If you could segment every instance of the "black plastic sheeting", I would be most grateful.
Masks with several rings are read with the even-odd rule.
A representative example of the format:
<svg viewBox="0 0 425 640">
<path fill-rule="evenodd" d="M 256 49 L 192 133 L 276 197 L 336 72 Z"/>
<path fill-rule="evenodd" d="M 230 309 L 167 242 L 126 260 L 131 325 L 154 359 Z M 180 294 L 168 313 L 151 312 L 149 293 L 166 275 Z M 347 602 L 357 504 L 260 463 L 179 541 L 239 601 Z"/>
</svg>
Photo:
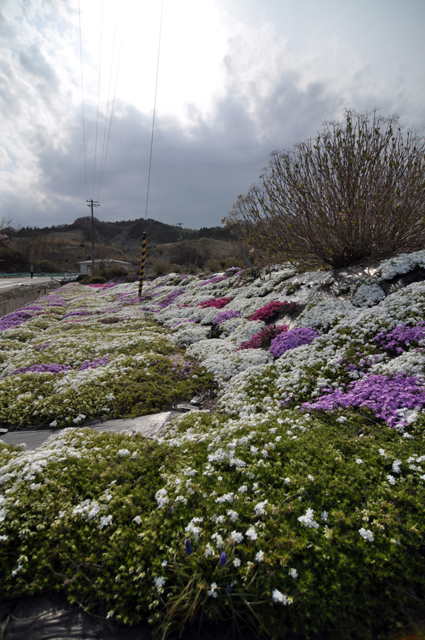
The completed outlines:
<svg viewBox="0 0 425 640">
<path fill-rule="evenodd" d="M 0 603 L 0 640 L 153 640 L 148 623 L 132 627 L 119 626 L 103 617 L 86 613 L 76 605 L 70 605 L 65 598 L 58 595 L 42 595 L 30 597 L 24 597 L 11 601 Z M 233 636 L 231 625 L 223 623 L 217 624 L 208 623 L 201 626 L 195 625 L 184 630 L 181 636 L 174 634 L 166 640 L 235 640 L 258 640 L 257 636 L 245 628 L 242 633 Z M 161 636 L 157 636 L 157 640 L 161 640 Z"/>
</svg>

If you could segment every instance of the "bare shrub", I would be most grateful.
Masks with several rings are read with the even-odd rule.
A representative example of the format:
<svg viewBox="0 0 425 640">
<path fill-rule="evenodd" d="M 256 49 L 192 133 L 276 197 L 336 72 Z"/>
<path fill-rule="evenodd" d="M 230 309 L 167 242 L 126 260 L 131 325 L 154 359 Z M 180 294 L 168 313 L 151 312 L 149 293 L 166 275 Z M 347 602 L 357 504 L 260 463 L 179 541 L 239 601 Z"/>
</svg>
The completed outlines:
<svg viewBox="0 0 425 640">
<path fill-rule="evenodd" d="M 315 140 L 310 139 L 295 145 L 292 151 L 274 151 L 268 166 L 260 177 L 260 183 L 252 186 L 246 195 L 239 196 L 230 215 L 223 221 L 233 226 L 237 236 L 263 254 L 267 252 L 279 259 L 293 261 L 304 266 L 330 265 L 335 268 L 342 267 L 370 258 L 383 258 L 396 252 L 417 250 L 425 247 L 425 140 L 410 129 L 405 136 L 398 125 L 398 115 L 385 118 L 378 115 L 376 110 L 362 115 L 346 109 L 344 122 L 325 123 Z"/>
<path fill-rule="evenodd" d="M 168 273 L 172 270 L 170 263 L 164 260 L 158 260 L 153 263 L 152 268 L 154 272 L 158 275 L 164 275 Z"/>
</svg>

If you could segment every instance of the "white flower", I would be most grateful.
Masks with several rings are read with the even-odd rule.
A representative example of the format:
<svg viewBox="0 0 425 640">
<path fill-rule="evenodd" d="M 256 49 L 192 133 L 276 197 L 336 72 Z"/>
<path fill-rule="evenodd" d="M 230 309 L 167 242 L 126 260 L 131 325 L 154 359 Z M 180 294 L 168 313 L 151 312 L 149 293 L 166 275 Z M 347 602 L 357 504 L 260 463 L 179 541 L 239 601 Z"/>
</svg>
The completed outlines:
<svg viewBox="0 0 425 640">
<path fill-rule="evenodd" d="M 101 516 L 99 523 L 99 528 L 102 529 L 110 524 L 111 524 L 113 517 L 112 515 L 107 515 L 109 516 Z"/>
<path fill-rule="evenodd" d="M 292 598 L 290 598 L 284 594 L 282 594 L 279 590 L 275 589 L 274 589 L 272 593 L 272 598 L 274 602 L 281 603 L 286 606 L 292 604 Z"/>
<path fill-rule="evenodd" d="M 255 557 L 256 562 L 260 563 L 261 562 L 264 560 L 264 554 L 262 550 L 258 551 Z"/>
<path fill-rule="evenodd" d="M 130 455 L 130 451 L 127 449 L 121 449 L 118 451 L 118 455 L 121 457 L 124 457 Z"/>
<path fill-rule="evenodd" d="M 310 474 L 306 477 L 311 481 L 314 481 L 314 477 Z"/>
<path fill-rule="evenodd" d="M 159 576 L 154 578 L 154 584 L 157 590 L 163 587 L 166 581 L 165 577 L 161 576 Z"/>
<path fill-rule="evenodd" d="M 230 539 L 234 541 L 237 544 L 241 543 L 243 539 L 244 536 L 241 533 L 234 530 L 230 534 Z"/>
<path fill-rule="evenodd" d="M 213 598 L 217 598 L 217 594 L 216 592 L 217 588 L 217 584 L 214 582 L 210 584 L 210 589 L 207 593 L 207 595 L 213 597 Z"/>
<path fill-rule="evenodd" d="M 364 540 L 371 542 L 373 542 L 374 538 L 373 533 L 370 531 L 363 528 L 361 528 L 360 530 L 359 528 L 359 533 Z"/>
<path fill-rule="evenodd" d="M 298 574 L 296 569 L 295 568 L 291 568 L 288 573 L 288 575 L 294 579 L 296 579 L 298 578 Z"/>
<path fill-rule="evenodd" d="M 232 510 L 228 510 L 227 513 L 231 521 L 231 522 L 235 522 L 238 518 L 238 514 L 236 511 Z"/>
<path fill-rule="evenodd" d="M 266 514 L 265 507 L 268 503 L 268 499 L 264 501 L 259 503 L 254 507 L 254 511 L 257 516 L 265 515 Z"/>
<path fill-rule="evenodd" d="M 57 425 L 57 421 L 55 420 L 50 423 L 50 427 L 56 427 Z"/>
<path fill-rule="evenodd" d="M 378 450 L 379 454 L 384 457 L 386 457 L 385 450 L 381 448 L 379 449 Z"/>
<path fill-rule="evenodd" d="M 241 560 L 239 558 L 235 558 L 233 561 L 233 564 L 236 568 L 240 566 L 241 564 Z"/>
<path fill-rule="evenodd" d="M 195 525 L 201 524 L 203 522 L 203 518 L 195 517 L 189 523 L 186 527 L 185 529 L 185 533 L 194 535 L 195 540 L 197 540 L 201 529 L 200 527 Z"/>
<path fill-rule="evenodd" d="M 306 514 L 303 516 L 298 517 L 298 521 L 304 525 L 309 528 L 313 528 L 318 529 L 319 525 L 314 519 L 314 510 L 310 508 L 306 510 Z"/>
<path fill-rule="evenodd" d="M 389 484 L 394 485 L 396 484 L 396 480 L 395 477 L 389 474 L 386 477 L 386 478 L 389 483 Z"/>
<path fill-rule="evenodd" d="M 140 516 L 135 516 L 137 517 L 133 518 L 133 522 L 137 523 L 135 524 L 140 524 L 142 520 Z"/>
<path fill-rule="evenodd" d="M 364 461 L 360 458 L 357 458 L 355 462 L 360 465 L 361 463 L 362 465 Z"/>
<path fill-rule="evenodd" d="M 158 508 L 162 508 L 169 500 L 166 489 L 164 488 L 155 493 L 155 498 L 158 504 Z"/>
<path fill-rule="evenodd" d="M 136 450 L 134 453 L 133 451 L 132 458 L 132 459 L 136 459 L 138 454 Z"/>
<path fill-rule="evenodd" d="M 241 493 L 247 492 L 248 490 L 248 488 L 246 484 L 243 485 L 238 488 L 238 492 Z"/>
<path fill-rule="evenodd" d="M 322 521 L 327 522 L 328 522 L 328 515 L 329 515 L 327 511 L 323 511 L 322 513 L 321 511 L 321 517 Z"/>
<path fill-rule="evenodd" d="M 253 526 L 251 526 L 246 532 L 245 534 L 250 540 L 255 541 L 258 537 L 258 536 L 257 532 Z"/>
<path fill-rule="evenodd" d="M 284 480 L 284 484 L 289 485 L 290 483 L 290 478 L 288 477 L 287 476 Z"/>
<path fill-rule="evenodd" d="M 394 461 L 392 465 L 392 471 L 395 473 L 399 474 L 401 473 L 401 469 L 400 468 L 402 464 L 402 461 L 397 459 L 397 460 Z"/>
<path fill-rule="evenodd" d="M 223 539 L 221 535 L 217 533 L 214 533 L 211 537 L 212 540 L 215 540 L 215 543 L 218 549 L 222 548 L 224 545 Z"/>
<path fill-rule="evenodd" d="M 205 549 L 205 550 L 204 554 L 206 558 L 207 558 L 214 555 L 215 552 L 214 551 L 213 547 L 208 543 Z"/>
</svg>

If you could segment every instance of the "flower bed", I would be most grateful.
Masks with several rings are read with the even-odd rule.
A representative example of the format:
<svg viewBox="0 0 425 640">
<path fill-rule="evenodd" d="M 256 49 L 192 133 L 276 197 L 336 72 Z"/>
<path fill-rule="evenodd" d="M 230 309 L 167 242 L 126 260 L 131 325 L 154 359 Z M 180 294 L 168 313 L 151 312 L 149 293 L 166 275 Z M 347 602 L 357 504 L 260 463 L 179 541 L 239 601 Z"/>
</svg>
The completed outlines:
<svg viewBox="0 0 425 640">
<path fill-rule="evenodd" d="M 25 322 L 1 333 L 0 420 L 23 427 L 30 424 L 81 425 L 87 417 L 135 415 L 166 408 L 177 392 L 188 397 L 215 382 L 218 386 L 218 412 L 198 411 L 172 421 L 159 441 L 82 429 L 65 429 L 34 453 L 0 444 L 0 573 L 4 598 L 61 590 L 73 601 L 129 626 L 148 619 L 160 638 L 193 622 L 222 619 L 266 636 L 292 635 L 375 640 L 413 635 L 423 613 L 425 536 L 424 351 L 425 283 L 417 282 L 384 298 L 375 291 L 383 275 L 371 277 L 360 299 L 354 286 L 351 301 L 322 296 L 312 300 L 310 285 L 314 276 L 297 276 L 294 288 L 288 266 L 277 267 L 250 280 L 230 273 L 208 279 L 170 274 L 147 284 L 141 300 L 137 296 L 137 283 L 97 289 L 72 284 L 40 300 Z M 382 262 L 379 273 L 393 276 L 425 263 L 425 252 Z M 285 300 L 292 289 L 302 302 L 305 310 L 287 327 L 264 326 L 297 300 Z M 220 338 L 207 339 L 213 321 L 230 311 L 220 326 Z M 205 301 L 206 286 L 211 300 L 227 299 L 224 310 Z M 99 325 L 111 312 L 119 313 L 120 323 Z M 57 373 L 27 369 L 39 365 L 63 367 Z"/>
</svg>

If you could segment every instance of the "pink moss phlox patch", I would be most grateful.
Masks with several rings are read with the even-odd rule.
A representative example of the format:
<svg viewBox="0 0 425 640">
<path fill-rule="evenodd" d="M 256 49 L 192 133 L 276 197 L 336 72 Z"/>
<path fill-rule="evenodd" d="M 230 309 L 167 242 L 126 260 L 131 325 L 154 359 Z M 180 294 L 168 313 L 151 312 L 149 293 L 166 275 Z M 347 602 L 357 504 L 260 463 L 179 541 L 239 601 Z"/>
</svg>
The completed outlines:
<svg viewBox="0 0 425 640">
<path fill-rule="evenodd" d="M 253 336 L 250 340 L 244 343 L 240 346 L 238 350 L 249 349 L 265 349 L 269 347 L 273 339 L 278 335 L 283 332 L 288 332 L 288 325 L 283 325 L 281 326 L 276 326 L 266 327 L 261 331 Z"/>
<path fill-rule="evenodd" d="M 211 298 L 203 302 L 197 304 L 199 305 L 196 306 L 200 306 L 203 308 L 213 308 L 220 309 L 227 305 L 231 300 L 231 298 L 221 297 L 223 298 Z"/>
<path fill-rule="evenodd" d="M 268 304 L 254 312 L 254 314 L 248 319 L 252 321 L 258 320 L 268 322 L 274 319 L 280 313 L 284 310 L 289 312 L 295 309 L 299 304 L 295 302 L 282 301 L 272 301 L 268 303 Z"/>
</svg>

